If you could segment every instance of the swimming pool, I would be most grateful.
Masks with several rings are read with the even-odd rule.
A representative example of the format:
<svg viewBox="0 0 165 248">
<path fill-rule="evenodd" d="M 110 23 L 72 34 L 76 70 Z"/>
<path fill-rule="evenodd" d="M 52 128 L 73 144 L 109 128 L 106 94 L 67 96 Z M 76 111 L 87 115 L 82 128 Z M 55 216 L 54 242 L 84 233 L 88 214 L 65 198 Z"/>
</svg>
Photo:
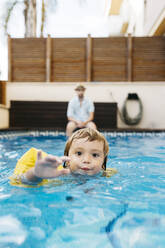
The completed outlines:
<svg viewBox="0 0 165 248">
<path fill-rule="evenodd" d="M 12 173 L 16 163 L 20 156 L 32 146 L 60 156 L 63 155 L 63 151 L 66 140 L 64 133 L 50 132 L 17 132 L 13 133 L 2 132 L 0 136 L 0 247 L 47 248 L 62 248 L 75 247 L 106 248 L 110 247 L 117 248 L 165 248 L 165 242 L 165 144 L 165 133 L 104 133 L 107 138 L 110 145 L 110 153 L 108 161 L 108 167 L 113 167 L 117 169 L 119 173 L 110 178 L 97 176 L 91 179 L 83 177 L 75 178 L 71 176 L 63 177 L 58 181 L 42 187 L 26 188 L 10 186 L 8 178 Z"/>
</svg>

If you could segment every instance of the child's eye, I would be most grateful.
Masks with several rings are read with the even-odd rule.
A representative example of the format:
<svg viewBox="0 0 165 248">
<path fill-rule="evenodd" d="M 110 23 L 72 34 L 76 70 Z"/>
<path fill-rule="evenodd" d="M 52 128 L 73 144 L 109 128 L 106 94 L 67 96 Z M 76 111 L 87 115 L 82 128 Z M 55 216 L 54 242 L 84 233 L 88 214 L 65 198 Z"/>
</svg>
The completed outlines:
<svg viewBox="0 0 165 248">
<path fill-rule="evenodd" d="M 99 157 L 99 154 L 97 153 L 93 153 L 92 156 L 96 158 L 97 157 Z"/>
<path fill-rule="evenodd" d="M 75 153 L 79 156 L 83 155 L 82 154 L 82 152 L 78 151 Z"/>
</svg>

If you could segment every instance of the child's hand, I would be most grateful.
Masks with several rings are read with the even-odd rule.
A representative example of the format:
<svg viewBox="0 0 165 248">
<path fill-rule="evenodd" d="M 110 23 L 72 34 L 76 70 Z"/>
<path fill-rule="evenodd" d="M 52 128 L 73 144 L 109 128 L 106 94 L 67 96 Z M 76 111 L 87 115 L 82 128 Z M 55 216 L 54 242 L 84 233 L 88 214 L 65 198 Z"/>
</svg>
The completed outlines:
<svg viewBox="0 0 165 248">
<path fill-rule="evenodd" d="M 37 156 L 37 160 L 34 169 L 34 174 L 35 176 L 43 179 L 54 178 L 65 174 L 69 174 L 70 173 L 70 169 L 67 168 L 67 169 L 64 168 L 59 170 L 58 167 L 58 166 L 64 164 L 62 163 L 70 160 L 70 158 L 66 156 L 59 157 L 51 155 L 45 156 L 47 157 L 42 158 L 42 152 L 40 151 L 38 151 Z"/>
</svg>

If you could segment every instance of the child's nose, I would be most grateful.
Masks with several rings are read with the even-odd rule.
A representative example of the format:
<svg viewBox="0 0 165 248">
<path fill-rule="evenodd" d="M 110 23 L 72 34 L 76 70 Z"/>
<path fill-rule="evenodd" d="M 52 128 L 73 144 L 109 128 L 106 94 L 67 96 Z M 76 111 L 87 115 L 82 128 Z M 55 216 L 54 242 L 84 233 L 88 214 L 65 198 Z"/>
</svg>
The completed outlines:
<svg viewBox="0 0 165 248">
<path fill-rule="evenodd" d="M 91 158 L 90 160 L 90 154 L 85 154 L 83 158 L 83 162 L 86 163 L 90 163 Z"/>
</svg>

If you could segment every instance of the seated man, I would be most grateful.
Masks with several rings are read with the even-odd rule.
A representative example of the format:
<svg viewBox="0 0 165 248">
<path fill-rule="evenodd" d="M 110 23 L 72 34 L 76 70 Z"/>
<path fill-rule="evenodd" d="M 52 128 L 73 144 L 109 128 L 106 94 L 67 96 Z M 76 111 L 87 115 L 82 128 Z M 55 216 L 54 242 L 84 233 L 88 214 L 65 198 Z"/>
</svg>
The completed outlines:
<svg viewBox="0 0 165 248">
<path fill-rule="evenodd" d="M 86 88 L 83 85 L 79 84 L 75 89 L 77 96 L 73 97 L 69 102 L 67 110 L 68 123 L 66 129 L 66 134 L 69 138 L 70 137 L 75 129 L 78 129 L 86 127 L 97 129 L 95 123 L 93 122 L 94 116 L 94 105 L 92 101 L 86 97 L 84 96 Z"/>
</svg>

